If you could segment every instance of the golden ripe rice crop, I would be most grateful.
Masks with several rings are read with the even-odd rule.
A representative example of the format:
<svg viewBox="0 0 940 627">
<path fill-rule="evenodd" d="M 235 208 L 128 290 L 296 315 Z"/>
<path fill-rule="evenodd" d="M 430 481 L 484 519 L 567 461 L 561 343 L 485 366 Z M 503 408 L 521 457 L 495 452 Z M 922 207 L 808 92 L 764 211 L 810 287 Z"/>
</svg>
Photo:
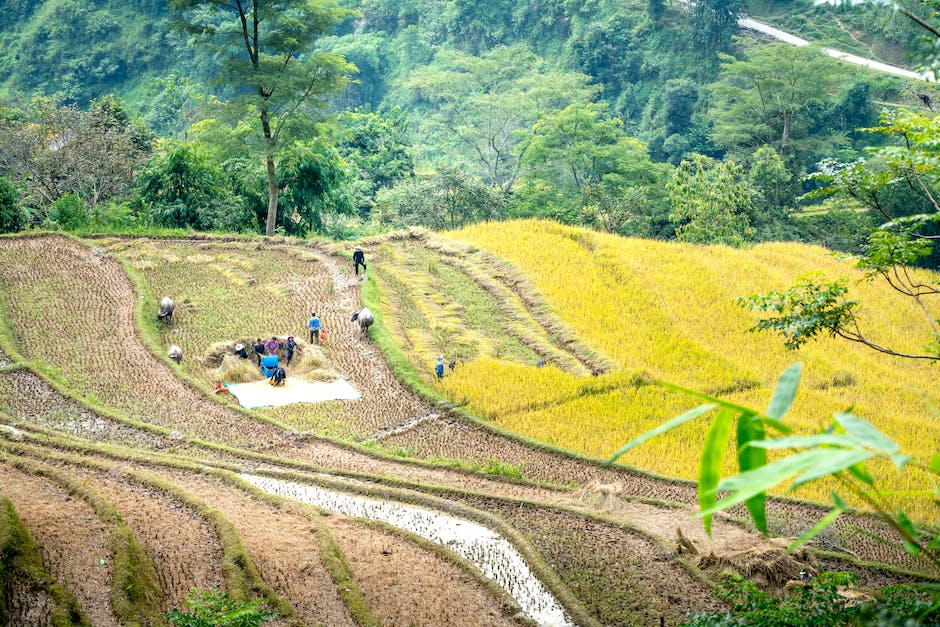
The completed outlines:
<svg viewBox="0 0 940 627">
<path fill-rule="evenodd" d="M 478 224 L 447 235 L 505 259 L 530 280 L 554 312 L 581 339 L 620 366 L 623 372 L 594 381 L 557 370 L 487 361 L 461 368 L 441 384 L 448 394 L 501 427 L 569 449 L 604 458 L 632 438 L 693 406 L 695 401 L 647 387 L 629 386 L 630 373 L 645 372 L 652 377 L 760 408 L 766 407 L 778 375 L 790 364 L 800 360 L 805 368 L 800 391 L 786 422 L 805 432 L 820 428 L 832 413 L 850 408 L 883 430 L 907 451 L 922 459 L 934 453 L 940 437 L 940 390 L 936 366 L 879 354 L 856 343 L 824 337 L 795 352 L 785 350 L 779 338 L 768 333 L 747 333 L 760 317 L 734 304 L 735 297 L 786 289 L 802 276 L 818 270 L 825 279 L 849 278 L 852 297 L 861 301 L 860 322 L 873 340 L 903 350 L 920 351 L 926 341 L 919 312 L 879 281 L 867 282 L 849 261 L 841 261 L 824 248 L 790 243 L 763 244 L 743 249 L 622 238 L 543 221 Z M 694 478 L 705 422 L 701 422 L 631 451 L 622 461 L 667 475 Z M 806 489 L 796 496 L 826 500 L 826 491 Z M 909 491 L 924 486 L 903 484 L 889 487 Z M 928 507 L 916 514 L 935 517 Z M 937 281 L 936 274 L 924 273 L 928 281 Z M 916 508 L 900 496 L 898 502 Z"/>
</svg>

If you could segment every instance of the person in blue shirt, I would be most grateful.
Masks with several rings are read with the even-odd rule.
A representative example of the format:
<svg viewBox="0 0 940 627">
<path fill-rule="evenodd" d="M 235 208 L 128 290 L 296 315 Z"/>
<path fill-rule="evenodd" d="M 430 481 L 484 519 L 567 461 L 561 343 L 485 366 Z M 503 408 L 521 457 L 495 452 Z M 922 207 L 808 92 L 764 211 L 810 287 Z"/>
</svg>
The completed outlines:
<svg viewBox="0 0 940 627">
<path fill-rule="evenodd" d="M 444 374 L 444 358 L 442 354 L 437 357 L 437 361 L 435 369 L 436 374 L 438 378 L 442 378 Z"/>
<path fill-rule="evenodd" d="M 315 345 L 319 343 L 319 339 L 321 327 L 321 323 L 316 312 L 313 312 L 308 322 L 309 335 L 310 339 L 309 338 L 310 343 Z"/>
</svg>

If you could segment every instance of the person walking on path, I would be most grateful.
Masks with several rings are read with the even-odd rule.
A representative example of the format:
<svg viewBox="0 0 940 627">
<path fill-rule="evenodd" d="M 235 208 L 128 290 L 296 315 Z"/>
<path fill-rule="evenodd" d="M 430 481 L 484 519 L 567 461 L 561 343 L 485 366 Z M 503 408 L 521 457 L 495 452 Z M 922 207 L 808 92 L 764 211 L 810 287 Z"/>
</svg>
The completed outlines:
<svg viewBox="0 0 940 627">
<path fill-rule="evenodd" d="M 297 345 L 292 335 L 289 335 L 286 341 L 285 346 L 287 353 L 286 360 L 288 367 L 293 359 L 294 352 Z"/>
<path fill-rule="evenodd" d="M 278 351 L 279 347 L 279 343 L 276 337 L 272 335 L 271 339 L 266 342 L 264 346 L 264 349 L 267 355 L 276 355 Z"/>
<path fill-rule="evenodd" d="M 309 340 L 310 344 L 315 345 L 319 343 L 320 332 L 321 328 L 321 322 L 316 312 L 313 312 L 310 319 L 308 320 Z"/>
<path fill-rule="evenodd" d="M 364 253 L 361 247 L 357 246 L 354 250 L 353 257 L 354 267 L 357 278 L 359 275 L 359 267 L 361 264 L 364 274 L 367 268 L 365 261 Z"/>
</svg>

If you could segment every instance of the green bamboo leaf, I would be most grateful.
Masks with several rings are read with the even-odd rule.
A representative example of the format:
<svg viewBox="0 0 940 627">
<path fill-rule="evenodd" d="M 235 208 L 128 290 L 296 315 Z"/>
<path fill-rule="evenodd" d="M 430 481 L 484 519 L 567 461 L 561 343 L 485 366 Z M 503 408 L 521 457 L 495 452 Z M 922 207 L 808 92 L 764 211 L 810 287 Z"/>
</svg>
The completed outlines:
<svg viewBox="0 0 940 627">
<path fill-rule="evenodd" d="M 939 535 L 928 545 L 927 549 L 932 551 L 935 550 L 940 550 L 940 535 Z"/>
<path fill-rule="evenodd" d="M 734 410 L 723 407 L 719 411 L 710 426 L 706 436 L 700 463 L 698 486 L 698 492 L 700 509 L 705 510 L 714 505 L 716 498 L 715 488 L 719 482 L 723 458 L 728 444 L 731 426 L 736 414 Z M 703 522 L 707 533 L 711 534 L 711 515 L 704 517 Z"/>
<path fill-rule="evenodd" d="M 715 404 L 707 404 L 688 411 L 656 428 L 646 432 L 638 436 L 629 442 L 615 453 L 604 465 L 608 466 L 625 453 L 636 446 L 652 438 L 669 431 L 715 408 Z"/>
<path fill-rule="evenodd" d="M 799 362 L 792 365 L 783 372 L 779 378 L 766 413 L 767 417 L 778 420 L 782 419 L 791 406 L 799 384 L 802 369 L 802 365 Z"/>
<path fill-rule="evenodd" d="M 875 452 L 864 449 L 850 450 L 822 449 L 828 454 L 826 458 L 796 478 L 790 489 L 794 489 L 812 480 L 839 472 L 876 456 Z"/>
<path fill-rule="evenodd" d="M 846 413 L 836 413 L 834 416 L 835 421 L 843 427 L 847 433 L 855 439 L 867 446 L 877 451 L 889 454 L 896 453 L 899 449 L 898 445 L 872 425 L 866 421 L 852 414 Z"/>
<path fill-rule="evenodd" d="M 817 434 L 819 435 L 797 436 L 792 436 L 765 440 L 752 444 L 752 446 L 768 449 L 811 448 L 823 445 L 831 445 L 855 449 L 859 448 L 860 443 L 847 435 L 837 434 Z"/>
<path fill-rule="evenodd" d="M 932 456 L 930 463 L 930 470 L 935 473 L 940 474 L 940 452 L 939 452 Z"/>
<path fill-rule="evenodd" d="M 771 487 L 783 482 L 823 461 L 831 452 L 830 450 L 810 449 L 781 459 L 758 468 L 724 480 L 717 486 L 717 491 L 728 491 L 733 493 L 707 510 L 698 512 L 700 516 L 711 514 L 747 500 L 761 493 L 765 492 Z"/>
<path fill-rule="evenodd" d="M 743 473 L 764 466 L 767 459 L 766 450 L 751 445 L 763 441 L 765 434 L 763 423 L 756 415 L 740 415 L 737 424 L 736 436 L 737 440 L 739 469 Z M 764 494 L 758 494 L 745 502 L 752 519 L 759 531 L 766 535 L 768 530 L 765 507 L 766 498 Z"/>
<path fill-rule="evenodd" d="M 912 459 L 911 456 L 903 454 L 898 453 L 890 456 L 891 461 L 895 464 L 896 468 L 901 469 Z"/>
<path fill-rule="evenodd" d="M 874 479 L 864 466 L 864 464 L 855 464 L 857 465 L 851 466 L 847 469 L 855 478 L 869 486 L 874 486 Z"/>
<path fill-rule="evenodd" d="M 846 509 L 838 505 L 833 509 L 809 530 L 798 538 L 788 547 L 787 551 L 791 553 L 824 530 L 830 526 Z"/>
<path fill-rule="evenodd" d="M 914 525 L 902 510 L 903 509 L 899 509 L 896 521 L 903 530 L 912 538 L 916 539 L 919 535 Z M 915 542 L 913 542 L 906 537 L 902 536 L 902 540 L 906 551 L 912 554 L 918 554 L 921 549 Z"/>
</svg>

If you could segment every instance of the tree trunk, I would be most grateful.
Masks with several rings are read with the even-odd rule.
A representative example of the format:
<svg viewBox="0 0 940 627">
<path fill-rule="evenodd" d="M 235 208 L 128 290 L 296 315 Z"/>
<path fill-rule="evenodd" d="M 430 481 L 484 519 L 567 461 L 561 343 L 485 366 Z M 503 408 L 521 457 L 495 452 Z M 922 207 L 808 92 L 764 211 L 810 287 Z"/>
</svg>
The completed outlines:
<svg viewBox="0 0 940 627">
<path fill-rule="evenodd" d="M 274 235 L 276 223 L 278 200 L 278 188 L 275 174 L 274 159 L 269 154 L 266 158 L 266 167 L 268 183 L 269 199 L 265 233 L 268 236 Z"/>
<path fill-rule="evenodd" d="M 268 182 L 269 199 L 265 233 L 266 237 L 274 235 L 276 223 L 278 199 L 278 188 L 275 171 L 273 152 L 273 137 L 268 112 L 266 107 L 262 107 L 260 115 L 266 147 L 266 170 Z"/>
</svg>

